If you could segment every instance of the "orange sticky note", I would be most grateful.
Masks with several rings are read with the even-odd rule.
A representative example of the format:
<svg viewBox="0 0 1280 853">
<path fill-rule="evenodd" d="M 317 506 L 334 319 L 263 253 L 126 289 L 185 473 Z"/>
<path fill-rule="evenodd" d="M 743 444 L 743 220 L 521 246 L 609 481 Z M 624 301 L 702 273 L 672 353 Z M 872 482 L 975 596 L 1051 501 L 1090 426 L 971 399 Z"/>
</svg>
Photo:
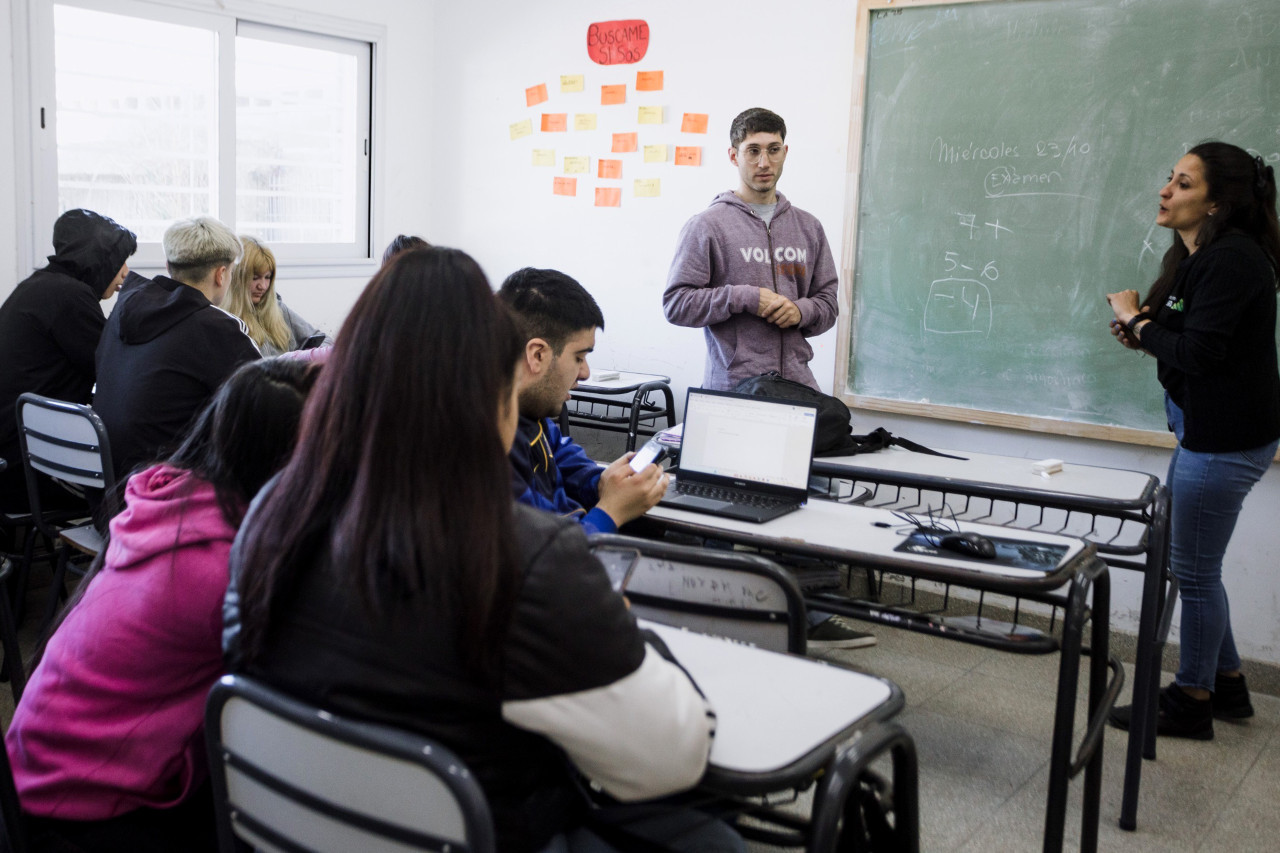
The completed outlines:
<svg viewBox="0 0 1280 853">
<path fill-rule="evenodd" d="M 634 132 L 629 133 L 612 133 L 612 145 L 611 152 L 616 153 L 636 152 L 638 148 L 638 134 Z"/>
<path fill-rule="evenodd" d="M 553 114 L 543 113 L 541 117 L 541 128 L 542 132 L 567 132 L 567 114 L 563 113 Z"/>
<path fill-rule="evenodd" d="M 621 207 L 621 188 L 617 187 L 597 187 L 595 190 L 595 206 L 602 207 Z"/>
<path fill-rule="evenodd" d="M 693 146 L 694 147 L 677 146 L 675 150 L 675 165 L 700 166 L 701 160 L 701 147 Z"/>
<path fill-rule="evenodd" d="M 685 133 L 706 133 L 708 125 L 708 114 L 688 113 L 684 113 L 682 121 L 681 131 Z"/>
<path fill-rule="evenodd" d="M 635 87 L 637 91 L 661 91 L 663 88 L 663 71 L 638 71 L 637 75 Z"/>
<path fill-rule="evenodd" d="M 534 86 L 526 88 L 526 102 L 529 107 L 539 104 L 548 100 L 548 95 L 545 83 L 541 83 Z"/>
<path fill-rule="evenodd" d="M 553 180 L 553 192 L 555 195 L 568 196 L 576 196 L 577 178 L 555 177 Z"/>
<path fill-rule="evenodd" d="M 604 179 L 622 179 L 622 161 L 613 159 L 600 159 L 598 162 L 598 177 Z"/>
<path fill-rule="evenodd" d="M 617 85 L 601 85 L 601 105 L 614 105 L 626 103 L 626 87 L 624 83 Z"/>
</svg>

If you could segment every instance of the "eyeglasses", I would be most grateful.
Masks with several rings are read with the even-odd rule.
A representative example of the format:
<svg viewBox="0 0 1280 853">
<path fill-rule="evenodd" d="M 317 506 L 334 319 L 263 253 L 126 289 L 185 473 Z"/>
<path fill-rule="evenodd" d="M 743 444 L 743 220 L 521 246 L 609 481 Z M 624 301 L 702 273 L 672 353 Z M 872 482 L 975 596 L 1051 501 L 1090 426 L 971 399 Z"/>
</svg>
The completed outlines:
<svg viewBox="0 0 1280 853">
<path fill-rule="evenodd" d="M 763 162 L 766 156 L 771 161 L 778 161 L 785 155 L 785 146 L 779 144 L 775 144 L 766 149 L 763 149 L 752 146 L 748 147 L 742 151 L 742 157 L 749 163 L 756 163 Z"/>
</svg>

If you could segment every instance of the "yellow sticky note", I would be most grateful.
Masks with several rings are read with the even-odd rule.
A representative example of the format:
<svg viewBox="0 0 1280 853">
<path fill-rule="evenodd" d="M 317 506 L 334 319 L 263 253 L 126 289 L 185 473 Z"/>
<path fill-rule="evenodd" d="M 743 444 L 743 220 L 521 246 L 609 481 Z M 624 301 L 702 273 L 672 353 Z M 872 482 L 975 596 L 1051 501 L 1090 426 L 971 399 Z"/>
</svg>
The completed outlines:
<svg viewBox="0 0 1280 853">
<path fill-rule="evenodd" d="M 527 106 L 531 107 L 544 102 L 548 100 L 547 88 L 544 82 L 525 89 Z"/>
<path fill-rule="evenodd" d="M 639 71 L 637 75 L 635 87 L 637 91 L 659 91 L 663 89 L 664 77 L 663 71 Z"/>
<path fill-rule="evenodd" d="M 656 178 L 635 179 L 633 193 L 635 197 L 639 198 L 644 197 L 660 197 L 660 179 Z"/>
<path fill-rule="evenodd" d="M 575 75 L 560 75 L 560 93 L 584 92 L 585 76 L 580 73 Z"/>
<path fill-rule="evenodd" d="M 663 106 L 640 106 L 638 109 L 638 124 L 663 124 Z"/>
<path fill-rule="evenodd" d="M 577 181 L 576 178 L 556 177 L 553 180 L 553 194 L 565 196 L 576 196 Z"/>
<path fill-rule="evenodd" d="M 553 167 L 555 164 L 555 153 L 554 149 L 534 149 L 532 152 L 532 165 L 536 167 Z"/>
<path fill-rule="evenodd" d="M 644 162 L 649 163 L 666 163 L 668 156 L 668 145 L 645 145 L 643 148 L 643 154 Z"/>
<path fill-rule="evenodd" d="M 564 159 L 564 174 L 586 174 L 589 170 L 590 156 L 566 156 Z"/>
<path fill-rule="evenodd" d="M 526 136 L 530 136 L 533 132 L 533 127 L 531 119 L 526 119 L 513 123 L 509 126 L 510 138 L 513 141 Z"/>
<path fill-rule="evenodd" d="M 699 166 L 701 162 L 701 156 L 702 148 L 697 146 L 677 146 L 675 150 L 675 165 Z"/>
<path fill-rule="evenodd" d="M 597 129 L 597 118 L 596 114 L 574 114 L 574 131 L 589 131 Z"/>
</svg>

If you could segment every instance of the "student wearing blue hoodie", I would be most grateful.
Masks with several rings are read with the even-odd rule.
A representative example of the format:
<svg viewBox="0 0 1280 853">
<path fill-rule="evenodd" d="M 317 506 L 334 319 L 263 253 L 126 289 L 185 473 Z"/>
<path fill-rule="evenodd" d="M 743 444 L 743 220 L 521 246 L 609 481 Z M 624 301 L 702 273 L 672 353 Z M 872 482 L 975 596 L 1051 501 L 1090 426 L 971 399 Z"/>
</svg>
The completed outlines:
<svg viewBox="0 0 1280 853">
<path fill-rule="evenodd" d="M 628 453 L 605 468 L 589 458 L 581 447 L 559 431 L 555 421 L 575 384 L 590 375 L 587 357 L 594 347 L 596 330 L 604 327 L 603 315 L 593 298 L 576 280 L 557 270 L 525 268 L 510 275 L 497 294 L 513 313 L 526 343 L 518 371 L 519 418 L 517 436 L 510 452 L 515 497 L 519 502 L 580 521 L 586 532 L 615 533 L 619 526 L 646 513 L 664 495 L 669 478 L 655 464 L 633 473 L 628 463 L 634 453 Z"/>
</svg>

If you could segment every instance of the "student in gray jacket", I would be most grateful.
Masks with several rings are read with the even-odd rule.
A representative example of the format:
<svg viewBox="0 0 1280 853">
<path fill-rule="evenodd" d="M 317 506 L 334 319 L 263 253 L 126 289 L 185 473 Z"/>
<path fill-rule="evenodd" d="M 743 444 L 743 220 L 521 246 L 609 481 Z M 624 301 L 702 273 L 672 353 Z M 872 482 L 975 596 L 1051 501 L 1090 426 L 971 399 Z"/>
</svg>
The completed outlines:
<svg viewBox="0 0 1280 853">
<path fill-rule="evenodd" d="M 275 290 L 276 260 L 271 250 L 254 237 L 240 235 L 243 254 L 233 273 L 225 309 L 242 320 L 247 327 L 249 335 L 266 358 L 298 349 L 311 336 L 317 333 L 317 329 L 288 307 Z M 326 334 L 323 345 L 330 345 L 333 341 Z"/>
<path fill-rule="evenodd" d="M 729 159 L 739 170 L 740 188 L 717 195 L 708 208 L 690 219 L 681 232 L 663 296 L 664 315 L 672 324 L 704 328 L 707 352 L 703 386 L 715 390 L 731 390 L 740 380 L 771 371 L 820 391 L 808 364 L 814 352 L 806 339 L 830 330 L 837 318 L 837 272 L 823 228 L 814 216 L 795 207 L 775 190 L 787 155 L 785 122 L 766 109 L 753 108 L 738 115 L 731 124 Z"/>
</svg>

